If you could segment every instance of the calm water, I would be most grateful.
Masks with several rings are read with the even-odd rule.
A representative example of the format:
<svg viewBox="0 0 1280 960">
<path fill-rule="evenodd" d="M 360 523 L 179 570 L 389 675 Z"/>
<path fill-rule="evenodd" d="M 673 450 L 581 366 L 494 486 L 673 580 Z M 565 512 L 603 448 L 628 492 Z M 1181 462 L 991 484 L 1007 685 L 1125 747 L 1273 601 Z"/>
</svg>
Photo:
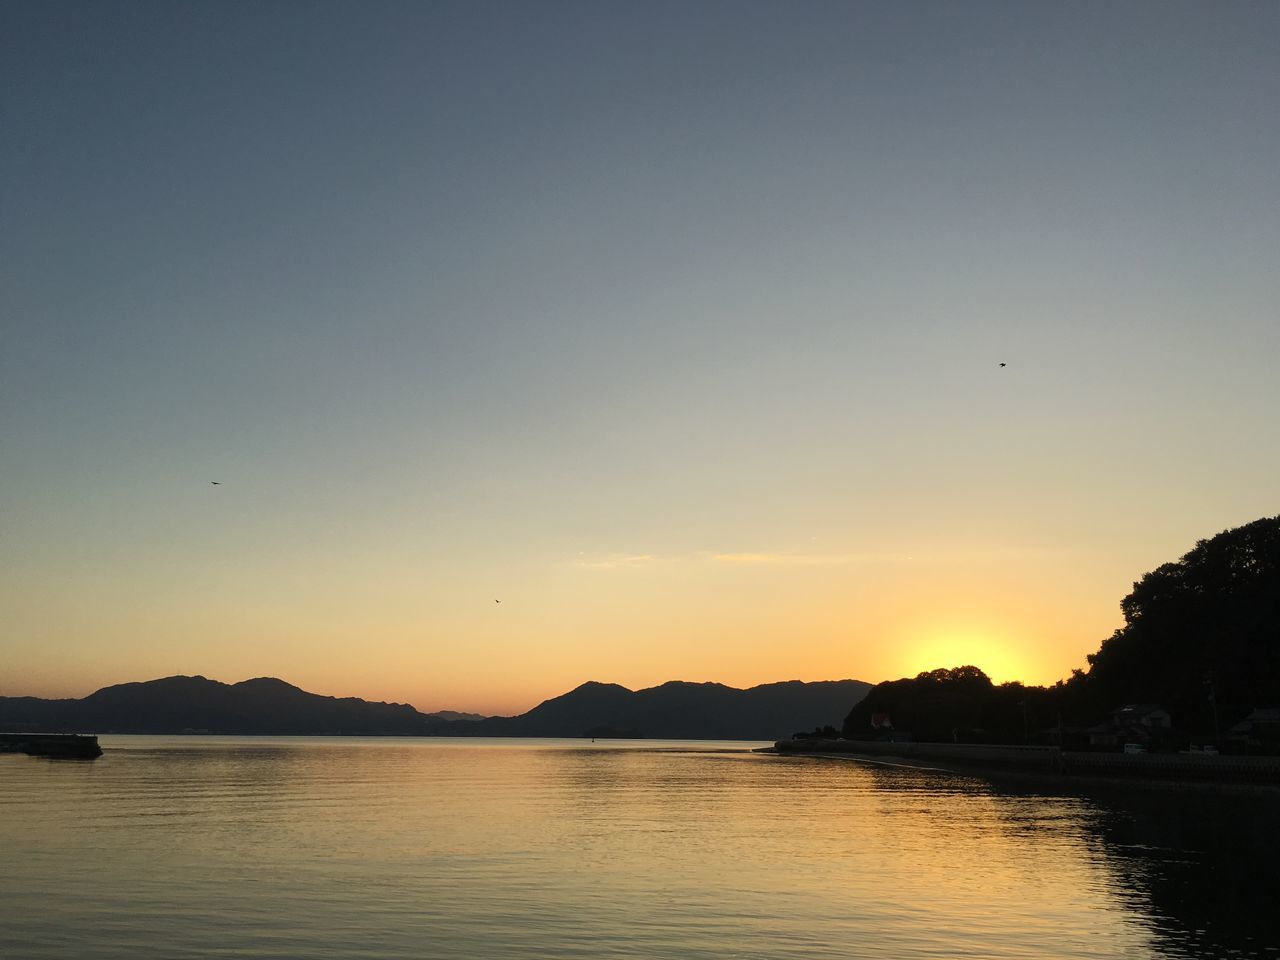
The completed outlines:
<svg viewBox="0 0 1280 960">
<path fill-rule="evenodd" d="M 1083 796 L 1038 794 L 971 779 L 836 761 L 754 755 L 742 744 L 585 743 L 581 741 L 285 739 L 103 737 L 106 755 L 94 763 L 0 755 L 0 955 L 7 960 L 232 957 L 277 958 L 715 958 L 1280 957 L 1280 829 L 1274 797 L 1208 797 L 1169 791 Z"/>
</svg>

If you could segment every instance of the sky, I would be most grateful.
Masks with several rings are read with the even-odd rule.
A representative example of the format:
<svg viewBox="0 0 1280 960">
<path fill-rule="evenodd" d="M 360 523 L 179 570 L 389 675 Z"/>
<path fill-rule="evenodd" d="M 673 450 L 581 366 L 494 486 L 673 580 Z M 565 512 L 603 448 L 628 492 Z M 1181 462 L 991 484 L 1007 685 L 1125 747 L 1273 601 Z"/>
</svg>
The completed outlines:
<svg viewBox="0 0 1280 960">
<path fill-rule="evenodd" d="M 1269 3 L 781 2 L 15 3 L 0 11 L 0 695 L 81 696 L 110 683 L 192 673 L 229 681 L 272 674 L 316 692 L 488 713 L 515 713 L 584 682 L 883 680 L 972 662 L 1000 681 L 1052 682 L 1067 675 L 1121 623 L 1119 603 L 1138 577 L 1218 532 L 1279 511 L 1280 5 Z"/>
</svg>

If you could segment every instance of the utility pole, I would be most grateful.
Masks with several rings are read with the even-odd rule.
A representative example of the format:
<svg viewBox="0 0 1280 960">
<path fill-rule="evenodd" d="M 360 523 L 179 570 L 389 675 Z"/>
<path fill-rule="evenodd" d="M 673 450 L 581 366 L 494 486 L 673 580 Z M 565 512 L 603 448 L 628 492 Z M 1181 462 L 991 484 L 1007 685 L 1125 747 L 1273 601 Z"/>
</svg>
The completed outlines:
<svg viewBox="0 0 1280 960">
<path fill-rule="evenodd" d="M 1217 749 L 1221 750 L 1219 724 L 1219 716 L 1212 671 L 1206 673 L 1206 685 L 1208 689 L 1208 699 L 1212 709 L 1214 728 L 1214 744 Z"/>
</svg>

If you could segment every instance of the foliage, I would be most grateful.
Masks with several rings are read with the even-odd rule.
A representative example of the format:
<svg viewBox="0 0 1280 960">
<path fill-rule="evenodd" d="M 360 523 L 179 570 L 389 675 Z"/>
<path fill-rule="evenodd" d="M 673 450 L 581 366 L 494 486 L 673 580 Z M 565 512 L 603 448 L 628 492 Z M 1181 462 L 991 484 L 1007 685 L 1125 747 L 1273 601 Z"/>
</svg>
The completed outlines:
<svg viewBox="0 0 1280 960">
<path fill-rule="evenodd" d="M 1141 578 L 1121 604 L 1125 625 L 1088 657 L 1087 687 L 1094 703 L 1152 702 L 1164 705 L 1173 715 L 1175 724 L 1189 731 L 1211 731 L 1215 702 L 1223 722 L 1238 719 L 1254 707 L 1280 704 L 1280 517 L 1261 519 L 1201 541 L 1177 562 L 1164 564 Z"/>
<path fill-rule="evenodd" d="M 1027 743 L 1055 714 L 1051 691 L 1018 683 L 994 685 L 987 675 L 977 667 L 967 666 L 923 672 L 914 677 L 879 684 L 851 712 L 845 721 L 844 733 L 847 737 L 864 738 L 878 735 L 872 726 L 872 718 L 879 713 L 888 715 L 897 736 L 909 733 L 914 739 L 940 742 L 997 743 Z"/>
</svg>

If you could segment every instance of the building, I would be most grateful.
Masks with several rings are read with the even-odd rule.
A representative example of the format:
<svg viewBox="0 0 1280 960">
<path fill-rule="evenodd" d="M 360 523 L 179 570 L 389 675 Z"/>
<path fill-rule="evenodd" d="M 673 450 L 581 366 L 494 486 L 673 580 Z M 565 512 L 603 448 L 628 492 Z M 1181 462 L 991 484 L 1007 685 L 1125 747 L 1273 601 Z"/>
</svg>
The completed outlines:
<svg viewBox="0 0 1280 960">
<path fill-rule="evenodd" d="M 1255 752 L 1280 753 L 1280 708 L 1256 708 L 1245 718 L 1228 729 L 1225 739 L 1235 748 L 1244 752 Z"/>
<path fill-rule="evenodd" d="M 1170 730 L 1172 725 L 1172 715 L 1157 704 L 1130 704 L 1111 711 L 1108 720 L 1086 729 L 1089 746 L 1096 748 L 1118 748 L 1126 744 L 1137 744 L 1148 748 L 1154 739 L 1158 739 L 1160 732 Z"/>
</svg>

